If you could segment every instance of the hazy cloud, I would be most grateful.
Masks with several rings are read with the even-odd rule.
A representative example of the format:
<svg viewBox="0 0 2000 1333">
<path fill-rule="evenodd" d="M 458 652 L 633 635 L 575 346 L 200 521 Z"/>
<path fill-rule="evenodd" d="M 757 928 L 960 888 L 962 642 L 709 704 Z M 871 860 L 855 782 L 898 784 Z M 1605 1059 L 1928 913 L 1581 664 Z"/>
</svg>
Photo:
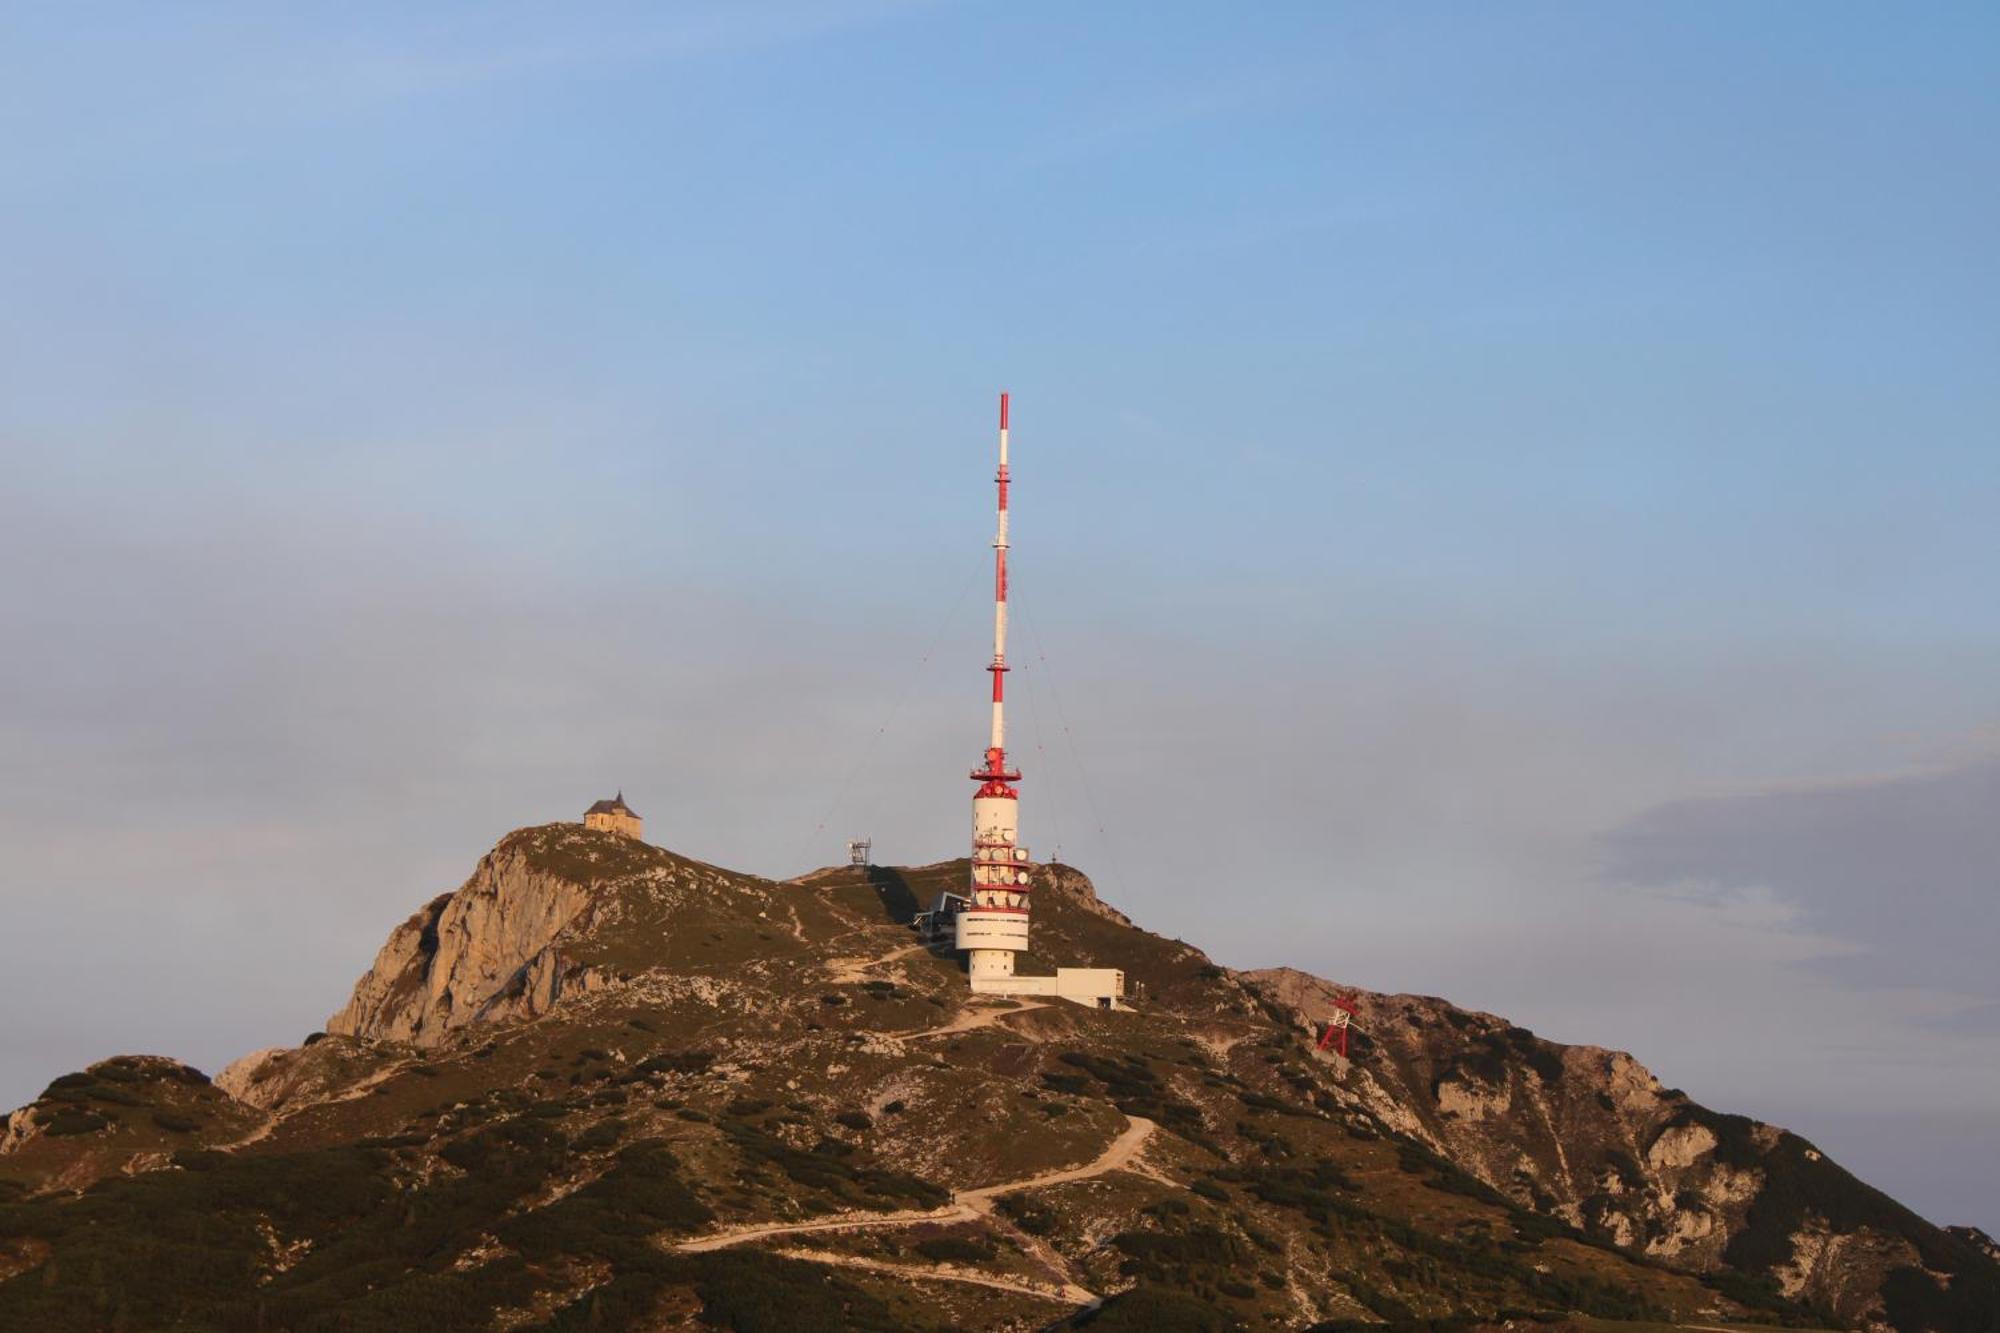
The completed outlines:
<svg viewBox="0 0 2000 1333">
<path fill-rule="evenodd" d="M 1871 988 L 1921 986 L 1991 1001 L 2000 996 L 1992 949 L 2000 942 L 2000 759 L 1987 759 L 1945 771 L 1670 803 L 1629 822 L 1606 838 L 1607 876 L 1617 883 L 1706 894 L 1759 889 L 1796 908 L 1812 928 L 1852 943 L 1853 950 L 1822 962 L 1841 976 Z M 1973 1004 L 1933 1020 L 1964 1030 L 1990 1030 L 1995 1004 Z"/>
</svg>

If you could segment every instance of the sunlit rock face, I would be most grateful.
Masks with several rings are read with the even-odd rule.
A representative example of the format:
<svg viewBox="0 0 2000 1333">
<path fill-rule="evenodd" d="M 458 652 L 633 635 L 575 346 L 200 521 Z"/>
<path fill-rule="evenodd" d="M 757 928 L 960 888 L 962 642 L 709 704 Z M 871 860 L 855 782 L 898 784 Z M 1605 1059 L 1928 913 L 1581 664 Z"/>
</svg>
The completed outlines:
<svg viewBox="0 0 2000 1333">
<path fill-rule="evenodd" d="M 602 988 L 605 974 L 563 953 L 563 939 L 589 933 L 603 918 L 616 914 L 626 885 L 619 879 L 588 879 L 593 855 L 603 857 L 607 868 L 625 868 L 623 855 L 637 844 L 600 845 L 616 833 L 547 825 L 510 835 L 481 861 L 471 878 L 455 892 L 436 898 L 394 930 L 345 1007 L 328 1020 L 328 1033 L 430 1045 L 473 1022 L 532 1017 L 549 1012 L 564 996 Z"/>
</svg>

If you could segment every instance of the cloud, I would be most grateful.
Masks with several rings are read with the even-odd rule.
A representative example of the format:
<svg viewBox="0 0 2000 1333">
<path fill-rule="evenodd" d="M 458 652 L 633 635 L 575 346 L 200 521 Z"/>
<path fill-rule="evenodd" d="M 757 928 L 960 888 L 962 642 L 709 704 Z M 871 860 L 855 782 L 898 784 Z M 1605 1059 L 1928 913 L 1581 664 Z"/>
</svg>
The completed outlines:
<svg viewBox="0 0 2000 1333">
<path fill-rule="evenodd" d="M 1797 909 L 1803 925 L 1854 944 L 1853 950 L 1815 962 L 1846 981 L 1873 988 L 1917 987 L 1968 996 L 1962 1012 L 1937 1014 L 1932 1021 L 1961 1030 L 1991 1030 L 2000 999 L 2000 972 L 1993 967 L 1993 947 L 2000 938 L 2000 759 L 1986 758 L 1942 771 L 1675 802 L 1634 818 L 1604 839 L 1605 877 L 1612 884 L 1709 896 L 1758 889 Z"/>
</svg>

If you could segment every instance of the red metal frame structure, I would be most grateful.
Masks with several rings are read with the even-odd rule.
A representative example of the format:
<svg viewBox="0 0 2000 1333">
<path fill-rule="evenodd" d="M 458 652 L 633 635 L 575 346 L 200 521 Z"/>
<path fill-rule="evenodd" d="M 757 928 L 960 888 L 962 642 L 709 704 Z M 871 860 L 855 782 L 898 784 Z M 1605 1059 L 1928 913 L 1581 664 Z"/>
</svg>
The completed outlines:
<svg viewBox="0 0 2000 1333">
<path fill-rule="evenodd" d="M 1322 1052 L 1332 1049 L 1344 1060 L 1348 1055 L 1348 1037 L 1351 1019 L 1358 1011 L 1353 997 L 1337 997 L 1332 1001 L 1338 1012 L 1323 1025 L 1314 1049 Z"/>
</svg>

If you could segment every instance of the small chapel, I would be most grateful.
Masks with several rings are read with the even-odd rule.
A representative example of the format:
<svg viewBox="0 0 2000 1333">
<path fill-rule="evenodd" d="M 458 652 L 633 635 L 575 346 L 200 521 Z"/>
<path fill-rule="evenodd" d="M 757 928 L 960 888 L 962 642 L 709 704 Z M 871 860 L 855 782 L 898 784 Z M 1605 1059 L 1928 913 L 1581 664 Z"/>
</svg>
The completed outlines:
<svg viewBox="0 0 2000 1333">
<path fill-rule="evenodd" d="M 642 819 L 624 802 L 621 790 L 613 799 L 595 801 L 585 812 L 583 821 L 586 828 L 609 832 L 637 840 L 642 838 Z"/>
</svg>

